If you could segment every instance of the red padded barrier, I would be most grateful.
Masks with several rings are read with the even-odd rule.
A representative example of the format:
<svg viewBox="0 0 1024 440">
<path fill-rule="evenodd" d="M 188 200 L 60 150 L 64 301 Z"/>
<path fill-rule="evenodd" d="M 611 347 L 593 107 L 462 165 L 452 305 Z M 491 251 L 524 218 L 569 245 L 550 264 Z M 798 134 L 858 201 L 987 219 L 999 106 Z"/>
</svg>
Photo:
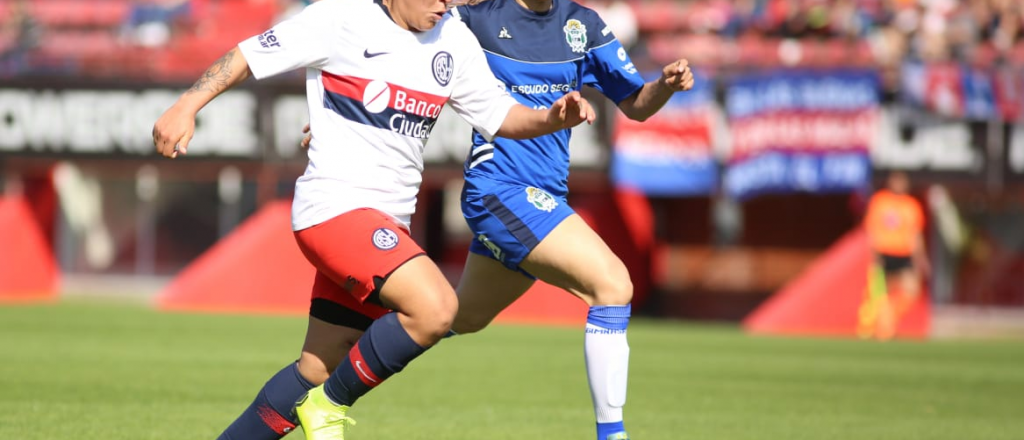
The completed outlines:
<svg viewBox="0 0 1024 440">
<path fill-rule="evenodd" d="M 50 300 L 54 299 L 58 296 L 59 269 L 45 237 L 27 202 L 18 196 L 10 198 L 0 198 L 0 302 Z"/>
<path fill-rule="evenodd" d="M 864 297 L 870 256 L 866 233 L 858 227 L 839 240 L 816 260 L 802 273 L 745 318 L 743 325 L 748 332 L 758 334 L 780 334 L 803 335 L 856 336 L 858 321 L 858 310 Z M 896 337 L 920 339 L 928 336 L 930 329 L 930 308 L 928 300 L 918 300 L 902 318 L 896 330 Z"/>
<path fill-rule="evenodd" d="M 284 314 L 304 314 L 308 312 L 314 269 L 301 253 L 291 232 L 290 217 L 290 201 L 274 201 L 265 206 L 186 267 L 158 296 L 157 303 L 160 309 L 217 312 L 246 312 Z"/>
</svg>

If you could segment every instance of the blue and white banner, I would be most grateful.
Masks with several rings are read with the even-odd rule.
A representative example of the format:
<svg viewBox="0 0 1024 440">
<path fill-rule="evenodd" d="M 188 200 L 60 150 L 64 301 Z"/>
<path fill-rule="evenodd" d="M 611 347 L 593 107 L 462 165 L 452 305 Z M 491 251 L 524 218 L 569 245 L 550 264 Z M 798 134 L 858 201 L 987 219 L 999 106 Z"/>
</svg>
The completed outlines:
<svg viewBox="0 0 1024 440">
<path fill-rule="evenodd" d="M 815 193 L 856 191 L 867 187 L 871 176 L 870 149 L 876 135 L 879 106 L 879 79 L 871 72 L 850 71 L 814 72 L 760 74 L 737 78 L 726 90 L 726 106 L 731 142 L 724 182 L 725 190 L 730 196 L 741 199 L 767 193 L 810 192 Z"/>
<path fill-rule="evenodd" d="M 671 196 L 708 194 L 716 190 L 718 179 L 718 166 L 712 154 L 713 117 L 714 113 L 713 88 L 707 78 L 697 75 L 694 88 L 688 92 L 676 93 L 658 113 L 642 123 L 628 119 L 621 112 L 617 112 L 612 138 L 613 152 L 611 168 L 611 176 L 616 185 L 638 189 L 648 195 Z M 645 75 L 648 79 L 658 77 L 653 75 Z"/>
</svg>

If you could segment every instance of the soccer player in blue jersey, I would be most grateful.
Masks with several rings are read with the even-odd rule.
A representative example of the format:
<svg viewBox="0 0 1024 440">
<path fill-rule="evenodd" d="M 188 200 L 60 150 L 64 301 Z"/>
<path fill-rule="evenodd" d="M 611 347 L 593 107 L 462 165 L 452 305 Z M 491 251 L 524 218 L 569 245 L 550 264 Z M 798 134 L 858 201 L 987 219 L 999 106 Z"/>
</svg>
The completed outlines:
<svg viewBox="0 0 1024 440">
<path fill-rule="evenodd" d="M 625 331 L 631 314 L 632 285 L 625 265 L 573 210 L 566 202 L 571 130 L 567 129 L 552 134 L 525 140 L 496 138 L 491 141 L 474 132 L 473 145 L 465 163 L 462 211 L 475 237 L 457 290 L 460 306 L 451 330 L 459 334 L 480 331 L 539 279 L 571 292 L 590 306 L 585 333 L 585 362 L 596 418 L 598 440 L 628 440 L 623 421 L 629 352 Z M 694 79 L 685 59 L 664 66 L 659 79 L 644 83 L 622 45 L 596 12 L 569 0 L 491 0 L 452 9 L 452 14 L 462 20 L 480 41 L 490 68 L 512 96 L 525 106 L 541 109 L 550 107 L 559 97 L 584 85 L 593 87 L 613 101 L 628 118 L 643 121 L 658 111 L 674 93 L 691 89 Z"/>
</svg>

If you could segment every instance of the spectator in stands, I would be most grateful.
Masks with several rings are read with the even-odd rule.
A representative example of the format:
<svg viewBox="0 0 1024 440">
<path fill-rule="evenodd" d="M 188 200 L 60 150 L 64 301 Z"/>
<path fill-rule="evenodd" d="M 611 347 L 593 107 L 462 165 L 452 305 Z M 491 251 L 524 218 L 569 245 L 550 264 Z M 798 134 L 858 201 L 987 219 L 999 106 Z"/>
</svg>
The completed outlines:
<svg viewBox="0 0 1024 440">
<path fill-rule="evenodd" d="M 174 23 L 190 14 L 191 9 L 189 0 L 136 0 L 133 5 L 122 27 L 122 39 L 129 44 L 152 48 L 165 46 L 170 40 Z"/>
<path fill-rule="evenodd" d="M 925 221 L 921 204 L 909 194 L 910 184 L 908 176 L 899 170 L 889 174 L 886 187 L 876 192 L 869 201 L 864 221 L 872 254 L 872 272 L 869 276 L 868 291 L 860 312 L 860 327 L 857 332 L 863 337 L 874 337 L 884 340 L 893 337 L 900 317 L 920 296 L 922 280 L 930 271 L 925 250 L 923 234 Z"/>
<path fill-rule="evenodd" d="M 27 0 L 15 0 L 11 5 L 6 19 L 0 22 L 0 77 L 8 77 L 20 74 L 27 70 L 29 66 L 28 59 L 30 52 L 38 46 L 42 29 L 30 13 Z"/>
</svg>

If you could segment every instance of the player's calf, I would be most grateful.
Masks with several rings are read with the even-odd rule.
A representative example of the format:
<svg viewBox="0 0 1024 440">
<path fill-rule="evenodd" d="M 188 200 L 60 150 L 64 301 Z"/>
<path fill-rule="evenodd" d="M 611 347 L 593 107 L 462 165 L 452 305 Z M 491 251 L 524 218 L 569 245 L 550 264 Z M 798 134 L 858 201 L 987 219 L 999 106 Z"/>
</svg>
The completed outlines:
<svg viewBox="0 0 1024 440">
<path fill-rule="evenodd" d="M 585 354 L 589 383 L 595 412 L 597 435 L 597 440 L 628 440 L 623 419 L 623 408 L 626 402 L 629 355 L 629 349 L 626 333 L 631 314 L 632 284 L 624 265 L 619 262 L 616 268 L 602 273 L 595 289 L 592 304 L 588 311 L 585 335 Z"/>
</svg>

